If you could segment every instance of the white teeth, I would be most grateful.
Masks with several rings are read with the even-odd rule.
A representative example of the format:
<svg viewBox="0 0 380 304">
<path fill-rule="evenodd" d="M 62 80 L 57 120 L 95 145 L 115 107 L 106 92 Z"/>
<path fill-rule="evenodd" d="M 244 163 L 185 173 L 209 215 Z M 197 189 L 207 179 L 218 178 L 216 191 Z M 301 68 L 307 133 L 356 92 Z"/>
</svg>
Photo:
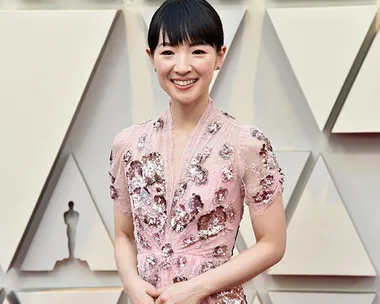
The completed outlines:
<svg viewBox="0 0 380 304">
<path fill-rule="evenodd" d="M 189 80 L 185 81 L 173 80 L 173 82 L 177 85 L 182 86 L 186 86 L 194 83 L 196 81 L 194 80 Z"/>
</svg>

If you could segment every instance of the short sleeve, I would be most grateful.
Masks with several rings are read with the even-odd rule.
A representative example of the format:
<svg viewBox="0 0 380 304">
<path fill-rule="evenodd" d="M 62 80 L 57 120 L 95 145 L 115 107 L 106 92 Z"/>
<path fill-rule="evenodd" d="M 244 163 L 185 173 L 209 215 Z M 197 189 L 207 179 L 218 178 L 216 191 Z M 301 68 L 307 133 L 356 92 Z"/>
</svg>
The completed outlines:
<svg viewBox="0 0 380 304">
<path fill-rule="evenodd" d="M 271 143 L 268 138 L 264 135 L 262 131 L 255 127 L 248 126 L 241 131 L 239 139 L 239 156 L 240 174 L 244 188 L 245 202 L 248 205 L 251 218 L 260 215 L 269 205 L 273 203 L 279 193 L 283 193 L 284 175 L 279 165 L 273 150 Z"/>
<path fill-rule="evenodd" d="M 127 182 L 126 173 L 126 167 L 130 160 L 132 152 L 129 148 L 129 143 L 131 132 L 129 129 L 125 129 L 118 134 L 114 139 L 112 144 L 109 158 L 110 164 L 109 176 L 110 180 L 110 196 L 113 201 L 114 208 L 127 215 L 132 215 L 131 205 Z"/>
</svg>

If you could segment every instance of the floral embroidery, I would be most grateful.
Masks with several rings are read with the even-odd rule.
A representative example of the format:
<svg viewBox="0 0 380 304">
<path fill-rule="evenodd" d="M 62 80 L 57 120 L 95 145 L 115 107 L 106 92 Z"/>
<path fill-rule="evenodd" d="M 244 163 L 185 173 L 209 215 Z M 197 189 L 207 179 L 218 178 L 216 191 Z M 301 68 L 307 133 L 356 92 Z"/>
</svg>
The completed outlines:
<svg viewBox="0 0 380 304">
<path fill-rule="evenodd" d="M 167 258 L 171 256 L 174 252 L 172 248 L 170 243 L 165 244 L 162 248 L 162 254 L 163 258 Z"/>
<path fill-rule="evenodd" d="M 178 189 L 176 190 L 174 195 L 173 202 L 176 203 L 178 202 L 180 198 L 182 198 L 187 188 L 187 183 L 185 182 L 181 182 Z"/>
<path fill-rule="evenodd" d="M 146 261 L 149 267 L 152 268 L 156 265 L 157 261 L 155 256 L 156 255 L 152 254 L 146 257 Z"/>
<path fill-rule="evenodd" d="M 187 261 L 186 257 L 182 256 L 180 256 L 177 260 L 176 258 L 175 265 L 177 269 L 184 269 L 186 267 Z"/>
<path fill-rule="evenodd" d="M 278 187 L 279 177 L 282 185 L 281 170 L 278 165 L 271 144 L 261 131 L 254 127 L 243 127 L 229 119 L 233 117 L 226 113 L 222 116 L 220 112 L 208 111 L 202 119 L 201 126 L 194 136 L 194 144 L 185 156 L 188 166 L 184 167 L 184 172 L 178 172 L 179 180 L 172 179 L 173 172 L 166 171 L 166 163 L 170 161 L 170 155 L 162 154 L 168 144 L 168 114 L 142 127 L 135 126 L 133 132 L 126 132 L 121 145 L 124 154 L 118 156 L 116 150 L 110 152 L 111 169 L 109 173 L 111 197 L 118 200 L 116 205 L 132 211 L 138 257 L 138 267 L 140 276 L 152 285 L 161 287 L 189 280 L 201 273 L 218 267 L 230 259 L 235 244 L 233 239 L 237 232 L 243 211 L 243 202 L 245 194 L 253 206 L 269 203 Z M 233 304 L 246 303 L 241 285 L 208 297 L 205 303 Z M 214 136 L 226 124 L 227 133 Z M 250 187 L 248 192 L 241 191 L 247 182 Z M 123 160 L 117 163 L 124 167 L 116 168 L 115 158 Z M 262 141 L 262 145 L 258 147 L 255 139 Z M 258 153 L 261 159 L 254 157 Z M 165 175 L 171 179 L 165 181 Z M 248 145 L 251 140 L 254 144 Z"/>
<path fill-rule="evenodd" d="M 202 264 L 200 270 L 200 274 L 207 272 L 225 263 L 223 260 L 213 260 L 211 261 L 206 261 L 203 263 Z"/>
<path fill-rule="evenodd" d="M 198 238 L 193 235 L 191 235 L 183 239 L 183 244 L 182 248 L 188 247 L 189 246 L 193 244 L 199 240 Z"/>
<path fill-rule="evenodd" d="M 266 141 L 267 139 L 263 133 L 263 132 L 255 128 L 251 128 L 251 135 L 257 139 L 261 141 Z"/>
<path fill-rule="evenodd" d="M 226 160 L 231 159 L 232 156 L 235 150 L 234 146 L 227 142 L 224 145 L 222 150 L 220 150 L 219 154 L 222 158 Z"/>
<path fill-rule="evenodd" d="M 191 164 L 189 168 L 187 168 L 187 175 L 188 179 L 192 181 L 198 186 L 202 185 L 207 183 L 208 177 L 208 170 L 203 168 L 201 165 L 203 164 L 205 160 L 209 157 L 211 153 L 211 149 L 207 147 L 202 151 L 203 152 L 197 154 L 191 161 Z"/>
<path fill-rule="evenodd" d="M 110 195 L 111 199 L 115 199 L 119 196 L 117 196 L 117 192 L 114 186 L 112 185 L 110 185 Z"/>
<path fill-rule="evenodd" d="M 208 177 L 208 170 L 202 168 L 202 167 L 198 165 L 190 167 L 188 170 L 187 177 L 188 175 L 189 180 L 193 181 L 197 186 L 199 186 L 207 183 Z"/>
<path fill-rule="evenodd" d="M 155 183 L 156 182 L 160 182 L 163 180 L 164 172 L 164 168 L 163 168 L 161 155 L 155 152 L 146 155 L 142 157 L 142 174 L 144 177 L 145 182 L 149 185 L 151 185 Z"/>
<path fill-rule="evenodd" d="M 208 127 L 208 132 L 211 134 L 216 134 L 219 130 L 221 128 L 221 124 L 217 121 L 210 123 Z"/>
<path fill-rule="evenodd" d="M 131 150 L 129 150 L 124 154 L 123 159 L 123 160 L 126 166 L 129 162 L 130 162 L 132 157 L 132 153 Z"/>
<path fill-rule="evenodd" d="M 219 204 L 223 203 L 226 198 L 228 195 L 228 189 L 226 188 L 219 188 L 215 191 L 214 196 L 213 203 L 215 204 Z"/>
<path fill-rule="evenodd" d="M 185 277 L 181 277 L 177 276 L 178 277 L 173 278 L 173 283 L 177 283 L 189 280 Z"/>
<path fill-rule="evenodd" d="M 141 245 L 141 246 L 146 249 L 151 249 L 151 246 L 148 240 L 144 237 L 142 235 L 138 230 L 136 234 L 137 234 L 138 241 Z"/>
<path fill-rule="evenodd" d="M 233 173 L 232 166 L 230 165 L 228 166 L 223 168 L 222 173 L 222 181 L 225 183 L 231 181 L 233 178 Z"/>
<path fill-rule="evenodd" d="M 140 152 L 144 149 L 147 137 L 147 134 L 143 134 L 139 139 L 137 146 L 139 152 Z"/>
<path fill-rule="evenodd" d="M 188 208 L 184 205 L 183 204 L 179 204 L 175 209 L 171 218 L 171 229 L 176 231 L 177 232 L 182 232 L 189 224 L 191 222 L 195 219 L 196 216 L 203 207 L 203 204 L 199 195 L 193 193 L 188 203 Z"/>
<path fill-rule="evenodd" d="M 235 220 L 236 210 L 231 206 L 228 207 L 223 210 L 225 211 L 227 220 L 231 223 L 233 223 Z M 243 205 L 242 207 L 242 212 L 243 210 Z"/>
<path fill-rule="evenodd" d="M 197 228 L 198 226 L 198 233 L 199 237 L 203 239 L 215 236 L 225 228 L 225 224 L 227 217 L 223 206 L 219 206 L 208 214 L 204 215 L 199 218 Z"/>
<path fill-rule="evenodd" d="M 157 273 L 151 274 L 146 275 L 145 271 L 142 275 L 143 280 L 144 280 L 156 287 L 159 281 L 159 277 Z"/>
<path fill-rule="evenodd" d="M 164 123 L 162 119 L 160 117 L 158 120 L 153 123 L 153 126 L 154 130 L 158 131 L 159 130 L 163 128 Z"/>
<path fill-rule="evenodd" d="M 243 288 L 241 286 L 237 286 L 227 291 L 223 291 L 217 294 L 217 300 L 216 304 L 247 304 L 246 299 L 245 297 Z"/>
<path fill-rule="evenodd" d="M 191 162 L 191 166 L 195 166 L 203 164 L 206 159 L 211 155 L 212 149 L 208 147 L 207 147 L 200 153 L 199 153 L 193 158 Z"/>
<path fill-rule="evenodd" d="M 223 246 L 218 246 L 214 248 L 213 255 L 215 257 L 219 257 L 227 255 L 228 251 L 228 247 L 225 245 L 221 245 Z"/>
</svg>

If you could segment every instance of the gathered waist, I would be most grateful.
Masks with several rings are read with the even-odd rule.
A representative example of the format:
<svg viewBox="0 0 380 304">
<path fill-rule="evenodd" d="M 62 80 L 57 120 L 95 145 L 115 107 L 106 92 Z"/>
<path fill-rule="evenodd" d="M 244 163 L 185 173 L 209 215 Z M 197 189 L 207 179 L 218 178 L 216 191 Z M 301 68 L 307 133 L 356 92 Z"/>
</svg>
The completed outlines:
<svg viewBox="0 0 380 304">
<path fill-rule="evenodd" d="M 175 253 L 171 251 L 169 255 L 162 254 L 161 251 L 149 252 L 139 252 L 137 257 L 139 274 L 143 279 L 158 288 L 167 286 L 176 283 L 189 280 L 201 274 L 211 270 L 225 263 L 230 260 L 231 256 L 225 257 L 220 257 L 211 256 L 202 252 L 185 252 Z M 237 286 L 229 290 L 207 297 L 201 304 L 229 303 L 233 302 L 240 304 L 247 304 L 242 286 Z"/>
</svg>

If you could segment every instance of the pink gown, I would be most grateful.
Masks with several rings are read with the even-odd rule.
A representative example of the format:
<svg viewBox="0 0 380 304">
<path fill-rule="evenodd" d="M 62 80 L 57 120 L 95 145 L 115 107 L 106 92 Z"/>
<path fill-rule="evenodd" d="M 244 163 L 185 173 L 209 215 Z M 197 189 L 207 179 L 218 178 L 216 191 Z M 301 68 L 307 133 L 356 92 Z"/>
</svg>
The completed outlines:
<svg viewBox="0 0 380 304">
<path fill-rule="evenodd" d="M 172 162 L 171 113 L 168 108 L 159 118 L 138 125 L 134 125 L 123 130 L 114 138 L 110 158 L 110 193 L 115 208 L 133 217 L 135 239 L 138 252 L 138 263 L 137 267 L 140 277 L 155 286 L 160 287 L 190 279 L 214 268 L 228 261 L 232 256 L 236 238 L 243 213 L 243 202 L 248 205 L 251 218 L 260 215 L 274 200 L 277 194 L 283 191 L 283 174 L 272 150 L 271 143 L 258 128 L 240 123 L 232 117 L 216 107 L 214 101 L 210 100 L 207 108 L 200 120 L 185 149 L 177 172 L 172 171 Z M 242 286 L 238 286 L 208 297 L 201 303 L 246 303 L 246 297 Z"/>
</svg>

